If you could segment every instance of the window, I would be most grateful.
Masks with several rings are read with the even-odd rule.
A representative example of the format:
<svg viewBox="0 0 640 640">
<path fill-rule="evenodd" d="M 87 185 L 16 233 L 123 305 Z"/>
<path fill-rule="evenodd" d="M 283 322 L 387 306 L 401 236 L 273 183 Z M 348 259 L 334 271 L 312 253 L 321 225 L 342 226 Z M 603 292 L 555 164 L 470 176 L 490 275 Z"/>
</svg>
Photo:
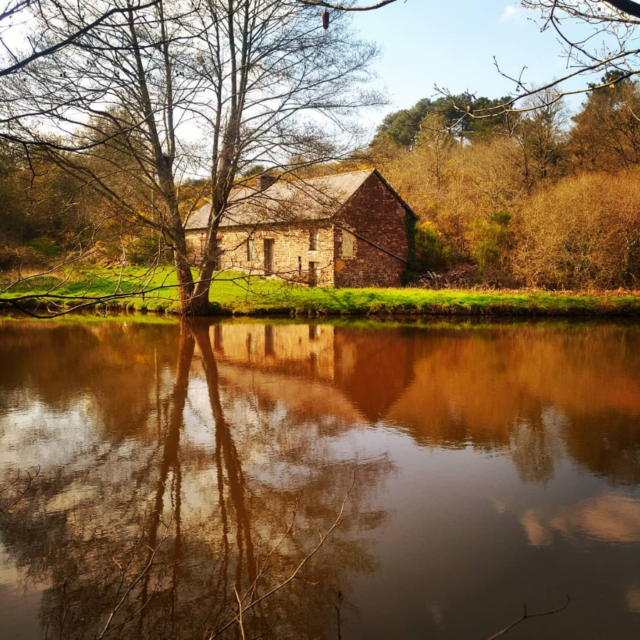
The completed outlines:
<svg viewBox="0 0 640 640">
<path fill-rule="evenodd" d="M 250 237 L 247 242 L 247 261 L 251 263 L 254 259 L 255 251 L 254 240 Z"/>
<path fill-rule="evenodd" d="M 309 232 L 309 251 L 316 251 L 318 248 L 318 229 L 311 228 Z"/>
<path fill-rule="evenodd" d="M 206 236 L 201 234 L 200 239 L 200 257 L 204 256 L 206 241 Z"/>
<path fill-rule="evenodd" d="M 341 253 L 343 258 L 351 258 L 355 257 L 356 243 L 357 242 L 356 238 L 353 234 L 348 231 L 343 229 L 342 232 L 342 244 Z"/>
<path fill-rule="evenodd" d="M 298 256 L 298 272 L 300 277 L 302 277 L 302 260 L 301 256 Z"/>
</svg>

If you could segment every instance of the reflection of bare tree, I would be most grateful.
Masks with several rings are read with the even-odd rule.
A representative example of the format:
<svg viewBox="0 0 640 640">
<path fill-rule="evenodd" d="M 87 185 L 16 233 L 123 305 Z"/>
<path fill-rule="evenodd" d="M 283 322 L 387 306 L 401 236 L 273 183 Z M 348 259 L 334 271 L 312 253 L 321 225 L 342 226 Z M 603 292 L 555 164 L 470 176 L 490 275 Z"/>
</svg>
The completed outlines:
<svg viewBox="0 0 640 640">
<path fill-rule="evenodd" d="M 307 471 L 293 482 L 277 478 L 255 461 L 268 451 L 271 464 L 289 463 L 293 450 L 286 433 L 321 432 L 308 419 L 303 426 L 270 406 L 261 406 L 245 393 L 224 387 L 206 326 L 182 324 L 177 339 L 177 365 L 161 375 L 151 366 L 144 391 L 137 380 L 138 391 L 149 396 L 148 425 L 135 425 L 143 437 L 98 445 L 88 453 L 84 466 L 49 463 L 30 494 L 0 521 L 3 544 L 26 578 L 45 587 L 39 616 L 47 637 L 94 638 L 104 632 L 106 637 L 192 638 L 223 626 L 235 604 L 234 589 L 241 594 L 253 585 L 257 599 L 285 579 L 317 543 L 318 528 L 327 531 L 351 482 L 353 464 L 319 443 L 305 450 L 295 447 L 298 464 Z M 385 458 L 361 463 L 357 485 L 349 499 L 344 523 L 323 549 L 286 588 L 254 607 L 243 622 L 249 637 L 265 633 L 276 624 L 278 638 L 322 638 L 334 622 L 333 609 L 339 589 L 349 597 L 348 574 L 372 569 L 372 561 L 358 532 L 379 525 L 383 516 L 367 506 L 370 492 L 390 468 Z M 297 502 L 296 526 L 275 551 L 274 546 L 286 530 Z M 257 410 L 260 418 L 250 424 L 242 418 Z M 266 570 L 262 570 L 265 557 L 271 551 Z M 154 443 L 148 435 L 158 433 Z M 224 635 L 234 635 L 233 627 Z"/>
<path fill-rule="evenodd" d="M 514 426 L 510 443 L 511 455 L 521 479 L 525 482 L 531 482 L 545 484 L 553 479 L 557 460 L 559 453 L 558 439 L 551 420 L 545 420 L 545 416 L 541 415 L 537 420 L 523 420 Z"/>
<path fill-rule="evenodd" d="M 18 472 L 13 480 L 9 481 L 6 485 L 0 487 L 0 516 L 10 513 L 25 497 L 31 488 L 34 480 L 40 473 L 40 466 L 31 474 L 30 470 L 25 470 L 24 473 Z"/>
<path fill-rule="evenodd" d="M 237 449 L 230 431 L 230 426 L 224 417 L 220 396 L 218 370 L 209 336 L 208 327 L 200 327 L 195 333 L 202 358 L 211 408 L 216 428 L 216 439 L 215 456 L 221 513 L 223 520 L 223 532 L 228 529 L 224 490 L 224 479 L 226 475 L 229 496 L 234 507 L 237 519 L 237 536 L 238 552 L 237 587 L 241 589 L 241 570 L 244 553 L 246 551 L 248 578 L 252 583 L 256 576 L 256 563 L 251 535 L 251 527 L 250 516 L 245 503 L 244 488 L 245 481 Z M 229 544 L 225 539 L 225 545 Z"/>
</svg>

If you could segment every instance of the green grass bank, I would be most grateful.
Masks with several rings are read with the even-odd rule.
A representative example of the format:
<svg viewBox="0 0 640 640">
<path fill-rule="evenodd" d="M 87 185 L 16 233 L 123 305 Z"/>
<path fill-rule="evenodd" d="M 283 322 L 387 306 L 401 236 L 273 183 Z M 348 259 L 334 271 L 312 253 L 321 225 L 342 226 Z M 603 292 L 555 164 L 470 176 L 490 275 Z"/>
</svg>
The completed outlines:
<svg viewBox="0 0 640 640">
<path fill-rule="evenodd" d="M 335 289 L 313 288 L 257 277 L 248 278 L 240 274 L 227 272 L 219 274 L 211 288 L 212 315 L 235 315 L 256 316 L 279 315 L 415 315 L 520 316 L 617 316 L 640 317 L 640 294 L 618 292 L 598 294 L 585 294 L 539 291 L 502 291 L 399 289 Z M 18 300 L 22 307 L 32 309 L 49 305 L 71 308 L 78 304 L 78 298 L 105 298 L 116 293 L 121 297 L 100 304 L 106 309 L 171 313 L 179 313 L 175 275 L 171 269 L 158 269 L 151 275 L 146 268 L 130 267 L 121 272 L 104 268 L 89 269 L 66 280 L 49 276 L 35 278 L 21 282 L 1 296 L 0 304 L 3 309 L 15 308 L 10 299 Z M 150 291 L 143 296 L 135 294 L 143 286 Z M 48 294 L 43 298 L 29 298 L 35 294 Z"/>
</svg>

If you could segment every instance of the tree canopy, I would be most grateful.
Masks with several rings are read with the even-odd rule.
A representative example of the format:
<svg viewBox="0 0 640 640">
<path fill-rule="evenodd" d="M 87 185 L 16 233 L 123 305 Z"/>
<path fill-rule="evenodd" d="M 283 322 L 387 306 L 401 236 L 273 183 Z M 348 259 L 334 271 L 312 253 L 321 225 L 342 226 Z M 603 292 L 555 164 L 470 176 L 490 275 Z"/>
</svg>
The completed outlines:
<svg viewBox="0 0 640 640">
<path fill-rule="evenodd" d="M 455 137 L 467 139 L 475 139 L 490 135 L 505 123 L 506 113 L 497 114 L 494 118 L 478 119 L 466 117 L 477 110 L 482 110 L 505 103 L 508 98 L 492 99 L 484 97 L 477 97 L 469 92 L 453 96 L 434 99 L 426 98 L 419 101 L 411 108 L 394 112 L 386 116 L 377 131 L 376 140 L 387 139 L 398 145 L 410 147 L 416 142 L 420 134 L 422 124 L 427 116 L 436 114 L 440 116 L 443 126 Z"/>
</svg>

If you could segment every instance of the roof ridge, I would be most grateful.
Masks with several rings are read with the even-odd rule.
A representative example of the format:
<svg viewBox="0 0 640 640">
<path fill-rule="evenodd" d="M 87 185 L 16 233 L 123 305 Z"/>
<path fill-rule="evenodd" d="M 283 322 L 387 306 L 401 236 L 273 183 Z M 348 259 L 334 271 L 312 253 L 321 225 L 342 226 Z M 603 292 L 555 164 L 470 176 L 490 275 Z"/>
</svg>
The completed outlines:
<svg viewBox="0 0 640 640">
<path fill-rule="evenodd" d="M 314 176 L 310 178 L 299 178 L 293 174 L 292 177 L 301 182 L 307 182 L 311 180 L 320 180 L 328 178 L 336 178 L 340 176 L 346 176 L 351 175 L 355 173 L 373 173 L 378 170 L 374 167 L 373 169 L 355 169 L 352 171 L 342 171 L 338 173 L 328 173 L 322 176 Z M 275 181 L 274 184 L 278 184 Z"/>
<path fill-rule="evenodd" d="M 358 173 L 372 173 L 376 171 L 376 167 L 368 169 L 362 169 L 350 171 L 340 172 L 317 176 L 308 179 L 315 179 L 335 177 L 340 176 Z"/>
</svg>

